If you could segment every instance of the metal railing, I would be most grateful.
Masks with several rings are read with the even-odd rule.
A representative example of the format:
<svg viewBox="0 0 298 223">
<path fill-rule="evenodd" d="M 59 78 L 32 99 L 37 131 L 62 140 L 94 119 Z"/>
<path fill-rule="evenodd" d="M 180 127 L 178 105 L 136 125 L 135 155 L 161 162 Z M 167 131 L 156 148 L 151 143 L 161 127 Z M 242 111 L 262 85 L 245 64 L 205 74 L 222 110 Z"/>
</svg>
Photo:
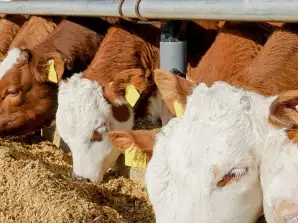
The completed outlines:
<svg viewBox="0 0 298 223">
<path fill-rule="evenodd" d="M 206 19 L 238 21 L 269 21 L 292 22 L 298 21 L 298 0 L 140 0 L 123 0 L 122 8 L 123 15 L 130 18 L 136 18 L 141 16 L 148 19 L 181 19 L 185 20 L 190 19 Z M 109 16 L 118 17 L 120 16 L 118 8 L 120 0 L 69 0 L 59 1 L 51 0 L 42 1 L 32 0 L 22 1 L 0 2 L 0 13 L 7 14 L 23 14 L 46 15 L 63 15 L 86 16 Z M 137 8 L 140 15 L 136 14 L 136 2 L 140 1 Z"/>
</svg>

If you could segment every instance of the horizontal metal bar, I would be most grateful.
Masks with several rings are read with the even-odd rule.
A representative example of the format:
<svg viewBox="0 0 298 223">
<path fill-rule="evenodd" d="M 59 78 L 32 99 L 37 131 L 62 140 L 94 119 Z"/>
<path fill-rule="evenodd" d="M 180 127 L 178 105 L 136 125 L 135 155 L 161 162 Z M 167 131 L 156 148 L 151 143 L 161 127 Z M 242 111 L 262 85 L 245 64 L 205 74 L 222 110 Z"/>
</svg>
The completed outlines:
<svg viewBox="0 0 298 223">
<path fill-rule="evenodd" d="M 50 1 L 30 1 L 0 2 L 0 13 L 7 14 L 18 14 L 41 15 L 59 15 L 82 16 L 119 16 L 118 11 L 118 0 L 100 0 L 94 1 L 74 0 L 54 1 L 56 0 Z"/>
<path fill-rule="evenodd" d="M 292 22 L 298 22 L 298 0 L 141 0 L 139 11 L 143 17 L 150 19 L 203 19 L 241 21 L 269 21 Z M 30 1 L 0 2 L 0 13 L 7 14 L 24 14 L 47 15 L 63 15 L 86 16 L 109 16 L 118 17 L 118 0 L 84 0 L 46 1 Z M 136 0 L 126 0 L 123 6 L 123 12 L 125 16 L 132 18 L 137 18 L 134 7 Z"/>
</svg>

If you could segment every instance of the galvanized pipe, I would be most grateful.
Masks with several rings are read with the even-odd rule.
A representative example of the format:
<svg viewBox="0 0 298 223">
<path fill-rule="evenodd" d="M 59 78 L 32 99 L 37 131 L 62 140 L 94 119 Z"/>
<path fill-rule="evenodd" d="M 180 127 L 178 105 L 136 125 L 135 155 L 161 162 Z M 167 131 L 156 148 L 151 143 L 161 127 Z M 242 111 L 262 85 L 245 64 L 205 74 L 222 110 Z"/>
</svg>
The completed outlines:
<svg viewBox="0 0 298 223">
<path fill-rule="evenodd" d="M 298 22 L 298 1 L 294 0 L 205 0 L 142 0 L 139 6 L 139 11 L 142 17 L 150 19 L 167 19 L 171 20 L 178 19 L 204 19 L 240 21 L 269 21 Z M 28 1 L 0 2 L 0 13 L 9 14 L 24 14 L 47 15 L 63 15 L 86 16 L 119 16 L 118 9 L 118 0 L 84 0 L 44 1 Z M 126 0 L 123 5 L 123 15 L 131 18 L 137 18 L 134 7 L 137 0 Z"/>
</svg>

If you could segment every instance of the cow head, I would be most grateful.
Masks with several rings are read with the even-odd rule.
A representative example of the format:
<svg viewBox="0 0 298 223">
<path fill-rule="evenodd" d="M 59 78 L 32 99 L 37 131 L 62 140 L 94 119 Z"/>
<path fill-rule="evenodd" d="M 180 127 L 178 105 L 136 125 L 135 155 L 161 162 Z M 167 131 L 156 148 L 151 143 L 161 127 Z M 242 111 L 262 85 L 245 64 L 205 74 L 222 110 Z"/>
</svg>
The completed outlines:
<svg viewBox="0 0 298 223">
<path fill-rule="evenodd" d="M 59 54 L 55 53 L 44 55 L 33 54 L 30 50 L 15 48 L 10 50 L 7 56 L 0 66 L 0 93 L 1 97 L 0 106 L 0 135 L 16 135 L 29 133 L 37 129 L 50 124 L 54 118 L 56 109 L 57 82 L 62 76 L 64 69 L 64 63 L 62 58 Z M 53 63 L 56 74 L 56 81 L 52 82 L 49 73 L 51 63 Z"/>
<path fill-rule="evenodd" d="M 56 126 L 62 138 L 68 145 L 72 153 L 73 161 L 73 178 L 83 178 L 88 179 L 94 182 L 100 182 L 103 178 L 104 173 L 108 168 L 112 167 L 117 158 L 120 154 L 118 150 L 112 147 L 108 137 L 108 131 L 115 130 L 131 130 L 134 123 L 134 117 L 132 108 L 121 95 L 121 89 L 111 87 L 113 83 L 103 89 L 97 82 L 82 77 L 82 74 L 74 74 L 66 83 L 62 82 L 59 87 L 58 98 L 58 107 L 56 117 Z M 135 78 L 129 78 L 124 80 L 123 84 L 135 84 Z M 116 93 L 120 91 L 120 96 Z"/>
<path fill-rule="evenodd" d="M 148 164 L 145 178 L 148 193 L 156 215 L 156 222 L 255 222 L 262 210 L 262 194 L 259 176 L 260 153 L 263 148 L 265 138 L 269 130 L 267 118 L 269 113 L 269 105 L 276 97 L 264 97 L 260 95 L 235 88 L 224 82 L 216 82 L 209 88 L 203 82 L 197 86 L 168 72 L 163 72 L 156 70 L 154 78 L 161 93 L 169 108 L 177 117 L 173 119 L 156 135 L 152 158 Z M 110 137 L 115 146 L 122 146 L 116 139 L 120 132 L 110 132 Z M 121 133 L 122 137 L 134 139 L 130 133 Z"/>
<path fill-rule="evenodd" d="M 298 177 L 297 173 L 298 169 L 298 131 L 297 127 L 298 121 L 298 117 L 296 107 L 298 104 L 298 90 L 288 91 L 283 93 L 271 104 L 269 121 L 278 129 L 271 130 L 266 139 L 265 149 L 263 153 L 260 171 L 261 173 L 260 177 L 262 185 L 263 195 L 263 203 L 264 211 L 267 222 L 284 223 L 298 221 Z"/>
</svg>

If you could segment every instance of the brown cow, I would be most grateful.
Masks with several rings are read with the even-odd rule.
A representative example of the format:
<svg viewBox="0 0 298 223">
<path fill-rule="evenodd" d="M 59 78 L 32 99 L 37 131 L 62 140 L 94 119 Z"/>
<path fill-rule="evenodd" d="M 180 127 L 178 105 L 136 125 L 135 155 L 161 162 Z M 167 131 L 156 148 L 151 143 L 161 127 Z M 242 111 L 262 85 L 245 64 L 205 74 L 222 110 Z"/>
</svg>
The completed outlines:
<svg viewBox="0 0 298 223">
<path fill-rule="evenodd" d="M 49 34 L 53 32 L 57 25 L 60 21 L 60 19 L 49 17 L 31 16 L 24 24 L 21 28 L 9 47 L 9 51 L 10 50 L 14 48 L 21 48 L 33 50 L 36 46 L 44 41 L 49 35 Z"/>
<path fill-rule="evenodd" d="M 298 69 L 296 62 L 298 42 L 297 28 L 295 24 L 285 24 L 281 27 L 276 29 L 269 38 L 263 48 L 262 43 L 264 40 L 264 32 L 256 27 L 251 31 L 249 23 L 246 27 L 241 25 L 240 30 L 245 28 L 244 32 L 239 33 L 235 28 L 229 30 L 230 23 L 228 26 L 224 25 L 212 46 L 200 62 L 199 66 L 189 71 L 190 79 L 196 83 L 203 82 L 210 85 L 216 81 L 224 81 L 232 85 L 256 92 L 267 96 L 280 94 L 281 92 L 297 88 L 298 80 L 296 76 Z M 243 37 L 243 34 L 252 36 L 256 40 L 249 40 L 249 38 Z"/>
<path fill-rule="evenodd" d="M 0 36 L 1 34 L 0 42 L 0 60 L 2 60 L 5 58 L 6 54 L 7 53 L 12 42 L 20 29 L 26 20 L 27 19 L 23 16 L 19 15 L 7 15 L 0 19 Z"/>
<path fill-rule="evenodd" d="M 293 128 L 287 132 L 289 137 L 298 143 L 297 131 L 294 124 L 298 122 L 295 106 L 297 105 L 297 91 L 284 92 L 285 91 L 298 88 L 298 69 L 295 61 L 298 54 L 298 35 L 296 25 L 286 24 L 273 32 L 263 47 L 255 42 L 248 41 L 246 45 L 240 45 L 245 39 L 239 35 L 235 36 L 228 32 L 219 34 L 213 45 L 203 58 L 200 64 L 190 75 L 192 82 L 188 81 L 164 71 L 156 70 L 155 81 L 166 103 L 173 115 L 177 116 L 174 103 L 177 99 L 181 105 L 182 114 L 185 108 L 187 95 L 191 94 L 191 89 L 195 87 L 197 82 L 205 82 L 209 85 L 216 81 L 221 80 L 241 88 L 259 93 L 266 96 L 282 94 L 271 106 L 271 110 L 270 123 L 278 127 Z M 121 131 L 110 134 L 112 142 L 123 151 L 122 144 L 130 140 L 131 144 L 126 143 L 126 150 L 130 147 L 133 142 L 132 137 L 135 133 L 134 139 L 141 133 L 143 139 L 147 133 L 134 131 L 127 133 Z M 228 41 L 229 37 L 234 40 L 234 44 Z M 152 152 L 152 147 L 151 149 L 146 148 L 145 152 Z M 245 50 L 240 50 L 246 46 L 250 46 Z M 148 132 L 148 138 L 153 134 Z M 224 57 L 227 53 L 230 57 Z M 240 44 L 236 41 L 237 38 Z"/>
<path fill-rule="evenodd" d="M 7 54 L 5 59 L 2 63 L 0 70 L 0 80 L 4 76 L 7 71 L 17 62 L 17 60 L 19 49 L 14 48 L 20 48 L 32 50 L 36 46 L 42 42 L 47 38 L 50 33 L 52 33 L 56 26 L 56 24 L 51 18 L 47 18 L 32 16 L 29 20 L 25 22 L 12 42 L 9 48 L 8 54 Z"/>
<path fill-rule="evenodd" d="M 218 34 L 214 42 L 207 52 L 200 61 L 199 65 L 188 70 L 188 75 L 190 79 L 196 82 L 204 82 L 208 85 L 212 84 L 215 81 L 222 80 L 226 80 L 239 74 L 247 67 L 259 52 L 266 40 L 263 29 L 259 28 L 258 24 L 252 23 L 232 23 L 226 22 L 220 29 Z"/>
<path fill-rule="evenodd" d="M 49 125 L 54 118 L 57 104 L 56 98 L 57 96 L 57 84 L 63 75 L 68 76 L 75 72 L 79 72 L 87 68 L 93 58 L 102 39 L 110 24 L 103 20 L 95 18 L 70 18 L 63 20 L 52 33 L 48 36 L 46 40 L 37 46 L 33 50 L 16 48 L 14 50 L 17 55 L 17 61 L 5 74 L 0 82 L 0 93 L 1 97 L 0 112 L 0 135 L 15 134 L 13 135 L 29 133 L 41 127 Z M 55 71 L 52 70 L 53 66 Z"/>
</svg>

